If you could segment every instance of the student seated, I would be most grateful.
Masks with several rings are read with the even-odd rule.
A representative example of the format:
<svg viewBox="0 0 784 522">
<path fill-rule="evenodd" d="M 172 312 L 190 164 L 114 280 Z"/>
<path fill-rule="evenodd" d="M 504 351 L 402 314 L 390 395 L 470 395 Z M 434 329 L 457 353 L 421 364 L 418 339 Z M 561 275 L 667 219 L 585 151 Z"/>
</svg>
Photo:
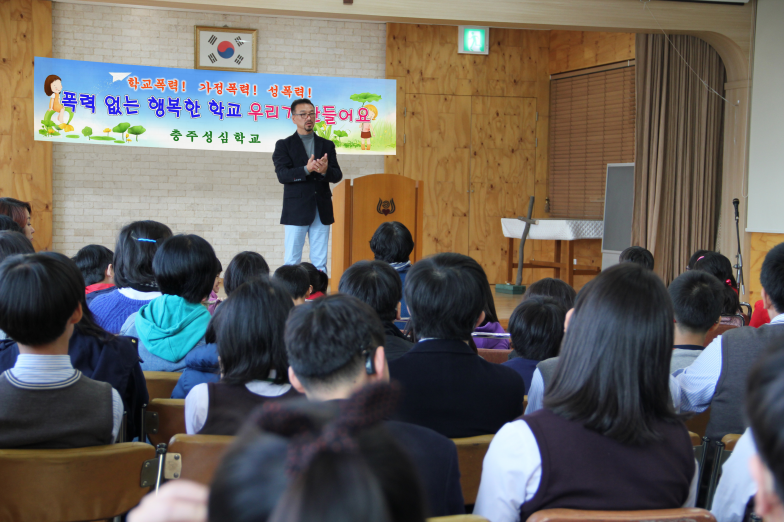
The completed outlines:
<svg viewBox="0 0 784 522">
<path fill-rule="evenodd" d="M 241 437 L 217 468 L 209 495 L 209 521 L 298 522 L 325 520 L 347 522 L 424 522 L 427 515 L 427 505 L 414 464 L 384 423 L 379 422 L 394 406 L 394 394 L 388 385 L 381 383 L 361 390 L 345 401 L 339 411 L 326 416 L 322 407 L 295 401 L 265 405 L 257 417 L 255 425 Z"/>
<path fill-rule="evenodd" d="M 88 303 L 97 296 L 111 291 L 114 287 L 114 274 L 112 264 L 114 254 L 111 250 L 101 245 L 87 245 L 79 250 L 72 259 L 80 270 L 84 278 L 86 287 L 84 292 L 89 296 L 87 299 Z"/>
<path fill-rule="evenodd" d="M 628 262 L 637 264 L 650 270 L 654 270 L 654 258 L 651 252 L 644 248 L 639 246 L 631 246 L 622 251 L 619 257 L 619 263 L 626 263 Z"/>
<path fill-rule="evenodd" d="M 754 441 L 758 454 L 751 457 L 748 465 L 757 488 L 753 512 L 768 522 L 784 522 L 784 353 L 779 343 L 759 361 L 749 378 L 746 396 L 746 409 Z"/>
<path fill-rule="evenodd" d="M 24 234 L 23 228 L 18 225 L 12 218 L 6 215 L 0 214 L 0 231 L 8 230 Z"/>
<path fill-rule="evenodd" d="M 385 333 L 384 350 L 388 362 L 396 359 L 408 352 L 413 345 L 393 322 L 400 319 L 402 284 L 394 269 L 388 263 L 381 261 L 359 261 L 347 269 L 341 277 L 339 285 L 339 292 L 358 298 L 375 310 L 383 324 Z"/>
<path fill-rule="evenodd" d="M 307 262 L 303 262 L 299 264 L 308 271 L 310 284 L 313 290 L 306 300 L 312 300 L 327 294 L 329 279 L 327 274 L 317 269 L 313 264 Z"/>
<path fill-rule="evenodd" d="M 195 346 L 204 344 L 204 338 L 210 318 L 208 310 L 202 303 L 212 289 L 218 266 L 214 250 L 208 242 L 199 236 L 180 234 L 165 240 L 156 253 L 152 265 L 158 287 L 163 294 L 145 305 L 127 319 L 120 334 L 138 338 L 138 349 L 144 371 L 182 371 L 185 367 L 185 357 Z"/>
<path fill-rule="evenodd" d="M 303 267 L 299 265 L 283 265 L 276 270 L 273 275 L 273 279 L 278 280 L 288 291 L 292 298 L 295 305 L 303 304 L 311 294 L 312 288 L 307 270 Z"/>
<path fill-rule="evenodd" d="M 21 233 L 8 230 L 4 230 L 0 232 L 0 262 L 9 257 L 18 254 L 31 254 L 35 253 L 32 243 Z M 6 339 L 7 335 L 0 329 L 0 340 Z"/>
<path fill-rule="evenodd" d="M 464 265 L 464 269 L 472 272 L 474 277 L 479 280 L 482 288 L 484 307 L 483 306 L 484 317 L 480 324 L 475 328 L 474 332 L 489 334 L 502 334 L 506 333 L 504 329 L 499 322 L 490 285 L 486 275 L 484 271 L 478 263 L 471 258 L 467 258 Z M 509 349 L 509 340 L 505 338 L 472 337 L 472 341 L 477 348 L 490 349 L 498 349 L 505 350 Z"/>
<path fill-rule="evenodd" d="M 527 298 L 516 307 L 509 320 L 509 331 L 511 335 L 512 349 L 517 356 L 502 364 L 513 369 L 519 373 L 525 382 L 525 392 L 528 393 L 536 366 L 541 361 L 557 356 L 559 351 L 564 332 L 564 325 L 566 310 L 553 298 L 536 296 Z"/>
<path fill-rule="evenodd" d="M 549 297 L 553 299 L 562 307 L 567 311 L 573 308 L 576 298 L 576 293 L 572 286 L 562 280 L 553 278 L 544 278 L 535 282 L 528 286 L 523 296 L 523 301 L 533 297 Z"/>
<path fill-rule="evenodd" d="M 0 374 L 0 448 L 75 448 L 111 444 L 116 440 L 122 422 L 123 402 L 118 393 L 109 384 L 92 380 L 73 368 L 69 354 L 69 340 L 81 318 L 84 287 L 82 276 L 73 262 L 65 256 L 49 252 L 8 258 L 0 266 L 0 327 L 18 342 L 19 355 L 13 367 Z"/>
<path fill-rule="evenodd" d="M 673 312 L 665 286 L 653 272 L 633 263 L 623 263 L 605 270 L 584 287 L 570 316 L 555 377 L 545 397 L 545 409 L 506 424 L 495 436 L 484 459 L 481 482 L 473 513 L 497 522 L 525 520 L 535 511 L 557 508 L 593 510 L 643 510 L 676 508 L 694 505 L 697 481 L 696 464 L 688 431 L 669 404 L 668 383 L 673 333 Z"/>
<path fill-rule="evenodd" d="M 205 344 L 198 345 L 187 354 L 184 361 L 186 366 L 172 393 L 172 399 L 184 399 L 193 387 L 200 383 L 218 382 L 220 378 L 220 369 L 218 360 L 217 337 L 217 326 L 219 310 L 217 306 L 205 334 Z M 269 268 L 263 257 L 255 252 L 246 251 L 235 255 L 225 271 L 223 284 L 225 293 L 228 297 L 244 282 L 259 279 L 268 279 L 269 273 Z"/>
<path fill-rule="evenodd" d="M 29 240 L 32 241 L 35 230 L 31 223 L 31 218 L 32 208 L 29 202 L 22 201 L 8 197 L 4 197 L 0 199 L 0 215 L 4 215 L 10 217 L 22 230 L 23 235 Z"/>
<path fill-rule="evenodd" d="M 757 328 L 746 327 L 730 329 L 712 341 L 689 367 L 675 377 L 681 389 L 679 405 L 680 411 L 700 413 L 711 407 L 710 419 L 705 434 L 712 440 L 720 440 L 725 435 L 731 433 L 743 433 L 745 427 L 742 401 L 743 391 L 750 369 L 766 346 L 776 343 L 784 343 L 784 315 L 778 311 L 784 311 L 784 242 L 770 250 L 766 256 L 761 269 L 760 280 L 762 286 L 761 297 L 772 319 L 771 323 Z"/>
<path fill-rule="evenodd" d="M 485 318 L 484 279 L 476 275 L 483 269 L 472 259 L 461 254 L 443 253 L 418 261 L 408 274 L 405 289 L 406 298 L 411 314 L 412 326 L 418 341 L 410 351 L 390 363 L 390 375 L 403 385 L 404 396 L 399 415 L 400 420 L 428 427 L 450 438 L 468 437 L 494 433 L 506 423 L 521 415 L 525 391 L 525 384 L 519 374 L 511 368 L 485 361 L 474 352 L 469 345 L 471 333 Z"/>
<path fill-rule="evenodd" d="M 411 233 L 402 223 L 395 221 L 389 221 L 381 224 L 374 233 L 370 241 L 370 248 L 374 255 L 374 259 L 388 263 L 393 267 L 400 277 L 403 289 L 405 289 L 406 276 L 411 268 L 410 256 L 414 248 L 414 243 Z M 409 314 L 404 294 L 401 300 L 401 317 L 408 320 Z M 405 327 L 405 323 L 399 322 L 398 327 Z"/>
<path fill-rule="evenodd" d="M 723 290 L 719 298 L 722 305 L 721 316 L 728 316 L 742 314 L 740 307 L 737 284 L 732 273 L 732 266 L 730 261 L 727 257 L 715 252 L 707 252 L 695 262 L 693 269 L 709 273 L 718 279 L 723 285 Z M 732 318 L 726 317 L 722 317 L 722 324 L 726 324 L 732 321 Z"/>
<path fill-rule="evenodd" d="M 277 281 L 255 280 L 238 287 L 221 306 L 217 336 L 218 355 L 221 368 L 220 382 L 201 383 L 192 388 L 185 399 L 185 421 L 187 434 L 234 435 L 251 411 L 257 406 L 267 401 L 300 395 L 288 383 L 288 365 L 283 338 L 285 323 L 293 304 L 287 291 Z"/>
<path fill-rule="evenodd" d="M 153 221 L 137 221 L 124 226 L 120 231 L 116 244 L 113 262 L 115 289 L 103 295 L 97 296 L 88 304 L 99 325 L 110 333 L 117 334 L 130 315 L 136 313 L 140 308 L 161 295 L 153 273 L 152 262 L 160 244 L 173 234 L 167 225 Z"/>
<path fill-rule="evenodd" d="M 341 293 L 320 298 L 292 310 L 285 331 L 285 342 L 289 363 L 289 377 L 293 386 L 311 401 L 319 402 L 318 411 L 334 411 L 356 392 L 366 386 L 389 380 L 383 343 L 385 339 L 383 326 L 375 313 L 369 306 L 355 298 Z M 464 513 L 464 504 L 460 487 L 456 448 L 452 442 L 430 429 L 402 422 L 387 421 L 382 424 L 412 459 L 425 487 L 430 507 L 429 517 Z"/>
<path fill-rule="evenodd" d="M 673 306 L 675 319 L 674 340 L 674 348 L 670 368 L 671 373 L 689 366 L 702 352 L 707 334 L 718 327 L 721 312 L 722 294 L 724 290 L 722 285 L 716 278 L 709 274 L 698 270 L 691 270 L 683 273 L 670 284 L 668 290 Z"/>
</svg>

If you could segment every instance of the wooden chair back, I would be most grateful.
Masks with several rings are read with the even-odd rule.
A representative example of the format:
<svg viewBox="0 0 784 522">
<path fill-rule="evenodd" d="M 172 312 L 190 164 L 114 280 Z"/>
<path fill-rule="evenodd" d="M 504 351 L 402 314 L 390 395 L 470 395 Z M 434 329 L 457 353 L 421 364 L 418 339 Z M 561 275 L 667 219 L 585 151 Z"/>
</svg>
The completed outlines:
<svg viewBox="0 0 784 522">
<path fill-rule="evenodd" d="M 490 522 L 486 518 L 476 515 L 468 514 L 463 515 L 457 515 L 437 517 L 432 517 L 427 519 L 427 522 Z"/>
<path fill-rule="evenodd" d="M 157 398 L 169 399 L 182 373 L 177 372 L 143 371 L 145 378 L 150 401 Z"/>
<path fill-rule="evenodd" d="M 729 330 L 738 327 L 737 325 L 733 324 L 720 324 L 716 329 L 709 332 L 708 333 L 705 339 L 704 347 L 707 347 L 715 338 Z"/>
<path fill-rule="evenodd" d="M 707 410 L 701 413 L 695 415 L 685 421 L 685 425 L 689 431 L 695 433 L 701 437 L 704 437 L 706 432 L 707 426 L 710 419 L 710 407 Z"/>
<path fill-rule="evenodd" d="M 65 522 L 109 519 L 127 512 L 139 503 L 143 496 L 150 491 L 150 487 L 141 487 L 141 475 L 145 462 L 156 457 L 155 447 L 137 442 L 93 447 L 69 449 L 22 449 L 0 450 L 0 469 L 4 475 L 3 485 L 0 489 L 0 520 L 48 522 Z"/>
<path fill-rule="evenodd" d="M 179 478 L 192 480 L 208 486 L 211 482 L 214 474 L 225 453 L 237 437 L 231 436 L 205 435 L 194 435 L 176 434 L 171 438 L 168 448 L 168 453 L 175 453 L 180 455 L 182 469 Z"/>
<path fill-rule="evenodd" d="M 723 437 L 721 441 L 724 445 L 724 450 L 729 452 L 733 451 L 738 441 L 742 435 L 740 434 L 728 434 Z"/>
<path fill-rule="evenodd" d="M 152 444 L 156 446 L 161 443 L 168 444 L 171 438 L 177 434 L 186 434 L 186 429 L 184 415 L 185 399 L 163 399 L 157 398 L 151 400 L 150 404 L 146 408 L 144 425 L 146 434 Z"/>
<path fill-rule="evenodd" d="M 487 361 L 493 363 L 500 364 L 506 362 L 508 359 L 508 357 L 512 350 L 510 349 L 503 350 L 499 349 L 490 349 L 478 348 L 479 355 Z"/>
<path fill-rule="evenodd" d="M 457 448 L 461 486 L 465 505 L 475 504 L 481 477 L 483 460 L 488 449 L 489 445 L 493 438 L 493 435 L 484 435 L 473 437 L 452 439 Z"/>
<path fill-rule="evenodd" d="M 714 516 L 707 510 L 696 508 L 679 508 L 677 509 L 628 511 L 595 511 L 564 509 L 555 509 L 543 510 L 535 513 L 528 518 L 528 522 L 575 522 L 579 521 L 598 522 L 707 522 L 716 522 Z"/>
</svg>

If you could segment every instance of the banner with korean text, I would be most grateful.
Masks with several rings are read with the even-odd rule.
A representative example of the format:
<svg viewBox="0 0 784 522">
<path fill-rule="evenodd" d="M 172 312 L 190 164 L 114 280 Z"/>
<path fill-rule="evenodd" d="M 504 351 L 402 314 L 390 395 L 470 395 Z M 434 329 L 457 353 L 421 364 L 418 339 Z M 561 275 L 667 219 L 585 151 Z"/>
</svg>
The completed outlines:
<svg viewBox="0 0 784 522">
<path fill-rule="evenodd" d="M 305 97 L 313 101 L 317 114 L 315 133 L 334 142 L 339 154 L 396 154 L 396 85 L 395 80 L 233 72 L 168 68 L 92 62 L 36 57 L 34 81 L 35 140 L 131 147 L 153 147 L 239 151 L 273 152 L 276 141 L 296 132 L 289 105 L 296 99 Z"/>
</svg>

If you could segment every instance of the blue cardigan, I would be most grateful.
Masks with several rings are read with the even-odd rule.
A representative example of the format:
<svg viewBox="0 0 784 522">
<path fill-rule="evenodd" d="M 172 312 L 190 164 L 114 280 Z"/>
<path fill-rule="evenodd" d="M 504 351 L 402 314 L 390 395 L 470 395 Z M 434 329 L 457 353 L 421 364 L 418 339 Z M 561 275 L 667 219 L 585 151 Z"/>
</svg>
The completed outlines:
<svg viewBox="0 0 784 522">
<path fill-rule="evenodd" d="M 217 344 L 210 344 L 200 345 L 191 350 L 184 359 L 185 367 L 179 380 L 172 393 L 171 398 L 176 399 L 184 399 L 193 387 L 202 383 L 218 382 L 220 379 L 220 373 L 217 350 Z"/>
</svg>

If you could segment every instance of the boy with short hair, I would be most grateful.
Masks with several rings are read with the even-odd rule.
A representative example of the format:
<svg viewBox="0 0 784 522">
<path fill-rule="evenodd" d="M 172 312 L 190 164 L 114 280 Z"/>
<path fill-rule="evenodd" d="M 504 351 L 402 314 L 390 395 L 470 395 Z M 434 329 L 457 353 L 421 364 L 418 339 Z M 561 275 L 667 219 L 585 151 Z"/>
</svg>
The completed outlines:
<svg viewBox="0 0 784 522">
<path fill-rule="evenodd" d="M 283 265 L 274 271 L 273 278 L 279 281 L 284 285 L 291 295 L 295 305 L 300 305 L 304 303 L 310 295 L 312 291 L 312 287 L 310 284 L 310 278 L 306 268 L 300 265 Z"/>
<path fill-rule="evenodd" d="M 0 448 L 74 448 L 110 444 L 115 441 L 122 422 L 123 404 L 121 397 L 109 384 L 91 380 L 73 368 L 68 352 L 70 338 L 83 313 L 80 303 L 84 293 L 84 282 L 76 264 L 61 254 L 47 252 L 7 258 L 0 266 L 0 328 L 17 341 L 20 353 L 13 368 L 0 374 Z"/>
<path fill-rule="evenodd" d="M 674 332 L 674 348 L 669 372 L 673 373 L 689 366 L 702 352 L 707 334 L 718 327 L 722 309 L 721 297 L 723 290 L 722 284 L 713 275 L 700 271 L 692 270 L 683 273 L 672 282 L 668 289 L 673 305 L 676 322 Z"/>
</svg>

